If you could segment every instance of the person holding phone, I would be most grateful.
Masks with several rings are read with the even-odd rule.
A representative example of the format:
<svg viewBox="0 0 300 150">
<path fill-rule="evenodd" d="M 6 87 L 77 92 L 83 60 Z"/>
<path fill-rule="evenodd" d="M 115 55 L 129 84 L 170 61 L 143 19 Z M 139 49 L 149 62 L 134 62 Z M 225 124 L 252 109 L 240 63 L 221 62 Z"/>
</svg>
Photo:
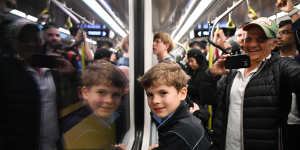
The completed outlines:
<svg viewBox="0 0 300 150">
<path fill-rule="evenodd" d="M 283 149 L 284 145 L 283 140 L 283 135 L 286 130 L 285 126 L 291 102 L 290 96 L 292 92 L 300 91 L 300 65 L 292 59 L 281 57 L 275 53 L 271 53 L 272 49 L 278 30 L 278 25 L 267 18 L 261 17 L 244 26 L 243 29 L 247 32 L 244 45 L 244 51 L 250 55 L 251 66 L 248 68 L 243 68 L 235 70 L 230 70 L 225 68 L 225 62 L 229 55 L 221 56 L 208 71 L 209 79 L 215 80 L 215 92 L 211 92 L 210 95 L 216 95 L 217 106 L 213 123 L 214 136 L 212 138 L 214 142 L 214 148 L 220 150 L 238 150 L 242 149 L 251 150 Z"/>
<path fill-rule="evenodd" d="M 0 91 L 1 98 L 4 99 L 4 106 L 5 114 L 3 111 L 1 118 L 4 118 L 0 130 L 3 131 L 1 135 L 0 149 L 31 149 L 50 150 L 59 149 L 59 130 L 56 103 L 56 87 L 54 83 L 52 72 L 49 68 L 40 68 L 32 66 L 31 63 L 32 56 L 43 54 L 41 33 L 40 30 L 36 24 L 29 23 L 21 19 L 9 24 L 8 27 L 16 26 L 9 34 L 12 34 L 13 39 L 18 57 L 8 56 L 1 56 L 0 60 L 1 72 L 0 82 L 2 86 Z"/>
</svg>

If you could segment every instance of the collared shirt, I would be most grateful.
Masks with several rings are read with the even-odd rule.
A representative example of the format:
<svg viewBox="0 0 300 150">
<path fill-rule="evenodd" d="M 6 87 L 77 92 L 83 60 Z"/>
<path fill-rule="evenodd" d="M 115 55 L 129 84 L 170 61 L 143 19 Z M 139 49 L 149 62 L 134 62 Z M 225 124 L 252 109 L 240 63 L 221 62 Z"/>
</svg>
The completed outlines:
<svg viewBox="0 0 300 150">
<path fill-rule="evenodd" d="M 243 123 L 243 105 L 245 90 L 248 83 L 252 77 L 258 70 L 262 64 L 263 62 L 258 65 L 258 67 L 253 70 L 245 77 L 244 76 L 245 68 L 238 69 L 231 88 L 230 95 L 230 100 L 228 118 L 228 122 L 226 136 L 226 146 L 225 150 L 241 150 L 242 148 L 242 144 L 241 146 L 242 140 L 243 126 L 242 121 Z M 271 58 L 271 55 L 270 55 L 264 59 L 264 61 Z"/>
<path fill-rule="evenodd" d="M 241 150 L 241 145 L 242 119 L 243 115 L 242 114 L 243 109 L 242 111 L 245 89 L 249 81 L 253 75 L 257 70 L 257 68 L 253 70 L 245 77 L 244 78 L 244 73 L 245 69 L 244 68 L 242 69 L 238 69 L 238 72 L 233 82 L 230 94 L 230 100 L 228 118 L 228 122 L 226 138 L 226 150 Z"/>
<path fill-rule="evenodd" d="M 160 118 L 153 114 L 152 115 L 156 122 L 160 123 L 159 124 L 157 128 L 158 128 L 165 123 L 168 119 L 172 117 L 175 112 L 172 112 L 172 113 L 168 115 L 168 116 L 164 118 Z"/>
<path fill-rule="evenodd" d="M 39 73 L 35 70 L 29 67 L 28 66 L 27 71 L 31 73 L 36 81 L 38 83 L 41 95 L 41 112 L 40 133 L 40 150 L 55 150 L 56 148 L 56 141 L 58 140 L 59 134 L 58 127 L 58 123 L 56 103 L 56 90 L 53 78 L 50 69 L 46 68 L 40 68 L 40 73 Z"/>
<path fill-rule="evenodd" d="M 175 59 L 171 56 L 169 57 L 168 57 L 162 60 L 164 61 L 161 62 L 166 62 L 170 61 L 175 62 Z"/>
</svg>

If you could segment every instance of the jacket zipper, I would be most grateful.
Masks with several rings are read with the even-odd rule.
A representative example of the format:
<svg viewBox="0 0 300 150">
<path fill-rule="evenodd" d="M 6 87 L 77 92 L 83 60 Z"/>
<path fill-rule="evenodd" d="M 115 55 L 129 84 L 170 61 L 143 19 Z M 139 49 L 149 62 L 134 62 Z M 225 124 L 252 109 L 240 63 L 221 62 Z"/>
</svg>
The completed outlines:
<svg viewBox="0 0 300 150">
<path fill-rule="evenodd" d="M 259 68 L 253 75 L 249 80 L 246 86 L 243 97 L 244 97 L 244 99 L 241 103 L 241 110 L 240 121 L 241 119 L 240 131 L 241 135 L 240 133 L 241 139 L 241 150 L 244 150 L 244 141 L 243 126 L 244 126 L 243 123 L 243 112 L 244 106 L 245 94 L 247 87 L 248 83 L 258 74 L 259 74 L 260 71 L 261 73 L 262 67 L 263 69 L 266 63 L 266 62 L 267 61 L 263 62 L 261 66 Z"/>
</svg>

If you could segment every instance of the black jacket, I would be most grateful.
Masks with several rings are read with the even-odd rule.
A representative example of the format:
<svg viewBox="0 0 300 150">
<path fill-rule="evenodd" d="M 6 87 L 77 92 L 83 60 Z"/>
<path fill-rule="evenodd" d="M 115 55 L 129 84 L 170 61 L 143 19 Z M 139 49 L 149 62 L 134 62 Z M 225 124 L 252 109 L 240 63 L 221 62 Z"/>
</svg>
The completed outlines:
<svg viewBox="0 0 300 150">
<path fill-rule="evenodd" d="M 283 144 L 282 138 L 285 130 L 285 126 L 291 103 L 291 92 L 300 91 L 300 65 L 290 58 L 280 58 L 280 56 L 275 54 L 269 59 L 264 62 L 250 80 L 245 89 L 244 100 L 242 103 L 242 123 L 243 129 L 241 135 L 243 135 L 242 140 L 243 142 L 241 146 L 246 150 L 282 150 Z M 214 142 L 215 146 L 220 150 L 225 150 L 225 141 L 228 117 L 228 112 L 230 100 L 229 99 L 231 87 L 237 71 L 232 71 L 227 75 L 225 75 L 219 80 L 217 93 L 210 93 L 212 94 L 216 94 L 218 103 L 216 113 L 213 124 L 215 133 Z"/>
<path fill-rule="evenodd" d="M 27 67 L 23 61 L 19 59 L 12 57 L 1 56 L 0 59 L 0 81 L 1 85 L 0 90 L 0 96 L 3 101 L 3 108 L 1 111 L 2 116 L 0 129 L 3 133 L 0 137 L 0 149 L 38 149 L 39 144 L 40 128 L 40 121 L 41 105 L 40 101 L 41 97 L 38 83 L 36 81 L 30 72 L 27 71 Z M 60 82 L 59 78 L 56 78 L 56 73 L 52 71 L 52 74 L 56 82 L 57 99 L 57 110 L 62 109 L 62 104 L 66 99 L 62 99 L 61 89 L 66 87 L 60 87 Z M 57 149 L 64 149 L 60 138 L 57 142 Z"/>
<path fill-rule="evenodd" d="M 158 150 L 208 150 L 210 146 L 210 142 L 208 140 L 207 136 L 203 127 L 200 120 L 194 116 L 189 113 L 187 105 L 185 101 L 183 101 L 172 116 L 166 121 L 162 124 L 158 125 L 158 124 L 159 123 L 155 122 L 158 129 L 159 142 L 159 146 Z M 151 119 L 154 120 L 156 119 Z"/>
<path fill-rule="evenodd" d="M 2 102 L 0 125 L 0 149 L 29 149 L 33 150 L 38 149 L 39 140 L 40 114 L 40 94 L 38 86 L 33 77 L 26 70 L 24 63 L 21 61 L 16 59 L 5 57 L 0 57 L 0 84 L 1 82 L 0 91 L 0 95 Z"/>
</svg>

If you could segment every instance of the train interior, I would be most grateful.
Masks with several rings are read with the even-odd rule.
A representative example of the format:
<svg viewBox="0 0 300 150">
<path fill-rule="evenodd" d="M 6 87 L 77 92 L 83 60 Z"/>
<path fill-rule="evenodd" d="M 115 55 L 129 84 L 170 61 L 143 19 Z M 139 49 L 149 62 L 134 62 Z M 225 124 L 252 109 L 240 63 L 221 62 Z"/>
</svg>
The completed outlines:
<svg viewBox="0 0 300 150">
<path fill-rule="evenodd" d="M 65 44 L 71 43 L 75 40 L 70 31 L 71 28 L 76 28 L 84 30 L 87 34 L 87 42 L 94 53 L 99 43 L 107 41 L 111 43 L 110 51 L 117 54 L 121 49 L 120 44 L 123 38 L 129 37 L 129 93 L 126 101 L 122 102 L 120 112 L 122 118 L 118 125 L 109 123 L 93 116 L 91 113 L 86 113 L 81 99 L 72 99 L 63 103 L 59 116 L 66 123 L 70 116 L 79 114 L 82 118 L 65 127 L 62 136 L 64 149 L 101 149 L 106 150 L 113 149 L 113 145 L 123 143 L 127 149 L 146 149 L 149 145 L 153 144 L 153 138 L 151 134 L 154 130 L 151 125 L 150 111 L 148 107 L 143 88 L 138 84 L 136 79 L 158 62 L 152 51 L 153 39 L 153 35 L 157 32 L 167 32 L 176 44 L 174 50 L 170 52 L 176 59 L 176 61 L 182 61 L 184 55 L 189 49 L 188 45 L 190 41 L 197 38 L 202 39 L 213 38 L 212 32 L 218 28 L 228 29 L 228 34 L 234 34 L 236 27 L 252 20 L 251 15 L 255 17 L 268 17 L 277 20 L 286 15 L 275 7 L 276 0 L 75 0 L 2 0 L 0 3 L 0 9 L 8 16 L 15 19 L 24 18 L 31 22 L 43 25 L 48 21 L 54 22 L 59 28 L 60 36 Z M 292 0 L 293 4 L 300 10 L 300 0 Z"/>
</svg>

